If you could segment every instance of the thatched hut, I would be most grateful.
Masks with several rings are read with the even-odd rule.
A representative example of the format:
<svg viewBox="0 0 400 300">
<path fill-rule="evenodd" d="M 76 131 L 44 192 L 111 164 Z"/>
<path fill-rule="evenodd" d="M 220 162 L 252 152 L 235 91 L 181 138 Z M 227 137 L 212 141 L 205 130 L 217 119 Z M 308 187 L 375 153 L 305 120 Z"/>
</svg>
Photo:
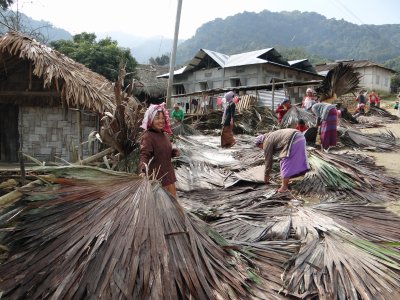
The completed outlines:
<svg viewBox="0 0 400 300">
<path fill-rule="evenodd" d="M 140 86 L 136 88 L 136 96 L 140 101 L 148 104 L 152 103 L 156 104 L 160 103 L 164 101 L 167 93 L 168 79 L 162 78 L 157 78 L 157 76 L 162 74 L 168 72 L 169 67 L 152 65 L 146 65 L 142 64 L 137 66 L 136 71 L 137 77 L 141 84 Z"/>
<path fill-rule="evenodd" d="M 98 150 L 89 148 L 87 144 L 81 145 L 91 131 L 98 129 L 99 117 L 102 112 L 115 110 L 113 84 L 102 76 L 92 71 L 62 54 L 18 32 L 9 32 L 0 38 L 0 162 L 12 162 L 17 160 L 20 146 L 23 152 L 42 161 L 53 161 L 58 157 L 71 161 L 79 153 L 82 157 Z"/>
</svg>

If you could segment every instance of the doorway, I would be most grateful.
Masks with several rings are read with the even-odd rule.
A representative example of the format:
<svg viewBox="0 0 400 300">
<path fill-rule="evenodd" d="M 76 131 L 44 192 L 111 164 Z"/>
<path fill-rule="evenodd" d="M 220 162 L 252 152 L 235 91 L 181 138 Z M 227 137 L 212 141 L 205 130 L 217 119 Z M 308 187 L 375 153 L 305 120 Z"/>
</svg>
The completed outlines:
<svg viewBox="0 0 400 300">
<path fill-rule="evenodd" d="M 4 104 L 0 104 L 0 162 L 17 162 L 18 160 L 19 141 L 18 126 L 18 115 L 19 107 L 16 105 Z"/>
</svg>

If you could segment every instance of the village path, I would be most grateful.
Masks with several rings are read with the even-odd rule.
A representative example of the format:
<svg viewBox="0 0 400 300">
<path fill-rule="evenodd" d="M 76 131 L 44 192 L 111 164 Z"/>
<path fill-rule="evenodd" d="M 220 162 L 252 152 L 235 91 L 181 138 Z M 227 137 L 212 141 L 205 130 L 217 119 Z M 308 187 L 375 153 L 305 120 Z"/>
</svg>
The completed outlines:
<svg viewBox="0 0 400 300">
<path fill-rule="evenodd" d="M 400 178 L 400 151 L 394 151 L 392 152 L 368 152 L 368 154 L 376 159 L 376 165 L 384 166 L 389 174 L 395 177 Z M 396 137 L 400 139 L 400 121 L 385 124 L 385 127 L 372 128 L 368 128 L 362 129 L 363 132 L 367 132 L 371 133 L 375 132 L 382 132 L 387 129 L 391 131 Z M 384 108 L 394 115 L 397 115 L 397 111 L 391 108 L 385 108 Z"/>
</svg>

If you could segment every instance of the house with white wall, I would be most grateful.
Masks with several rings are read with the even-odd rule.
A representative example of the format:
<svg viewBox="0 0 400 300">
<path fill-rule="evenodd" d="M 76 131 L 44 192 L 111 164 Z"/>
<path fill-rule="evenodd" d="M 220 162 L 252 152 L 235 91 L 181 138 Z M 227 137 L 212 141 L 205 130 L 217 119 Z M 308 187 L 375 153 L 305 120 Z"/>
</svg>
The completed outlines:
<svg viewBox="0 0 400 300">
<path fill-rule="evenodd" d="M 379 93 L 390 93 L 391 89 L 390 88 L 391 78 L 396 72 L 393 70 L 371 61 L 367 60 L 340 60 L 332 63 L 328 63 L 316 65 L 315 68 L 318 74 L 325 76 L 328 72 L 330 70 L 340 63 L 351 65 L 354 69 L 362 75 L 360 86 L 364 88 L 369 91 L 374 89 Z"/>
<path fill-rule="evenodd" d="M 200 49 L 186 66 L 174 72 L 172 96 L 177 96 L 185 94 L 202 93 L 212 90 L 221 89 L 254 86 L 269 84 L 273 82 L 300 81 L 320 80 L 324 78 L 316 72 L 306 59 L 295 61 L 290 63 L 282 58 L 281 54 L 273 48 L 269 48 L 232 55 L 225 54 L 205 49 Z M 294 99 L 303 96 L 307 87 L 305 86 L 303 91 L 295 89 L 289 91 L 289 95 Z M 159 78 L 168 78 L 169 74 L 162 74 Z"/>
</svg>

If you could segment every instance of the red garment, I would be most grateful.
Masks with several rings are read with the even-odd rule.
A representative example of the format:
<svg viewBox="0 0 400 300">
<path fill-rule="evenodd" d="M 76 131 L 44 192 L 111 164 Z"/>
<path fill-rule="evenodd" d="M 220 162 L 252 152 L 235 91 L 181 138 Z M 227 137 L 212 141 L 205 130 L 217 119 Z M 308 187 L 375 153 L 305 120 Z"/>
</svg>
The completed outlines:
<svg viewBox="0 0 400 300">
<path fill-rule="evenodd" d="M 369 102 L 372 103 L 379 103 L 380 101 L 380 99 L 378 95 L 374 94 L 370 94 L 369 97 Z"/>
<path fill-rule="evenodd" d="M 286 114 L 290 107 L 288 108 L 287 109 L 284 105 L 280 105 L 276 108 L 275 112 L 277 115 L 278 119 L 278 123 L 281 123 L 281 121 L 284 115 Z"/>
<path fill-rule="evenodd" d="M 149 175 L 156 173 L 156 179 L 161 180 L 162 186 L 166 186 L 176 182 L 175 172 L 171 160 L 171 158 L 176 156 L 176 148 L 174 150 L 167 134 L 163 132 L 159 132 L 149 129 L 144 132 L 141 140 L 140 149 L 140 160 L 139 167 L 141 172 L 145 173 L 145 164 L 149 164 Z"/>
<path fill-rule="evenodd" d="M 297 124 L 295 129 L 300 130 L 298 131 L 303 132 L 307 130 L 308 128 L 308 126 L 304 125 Z"/>
</svg>

